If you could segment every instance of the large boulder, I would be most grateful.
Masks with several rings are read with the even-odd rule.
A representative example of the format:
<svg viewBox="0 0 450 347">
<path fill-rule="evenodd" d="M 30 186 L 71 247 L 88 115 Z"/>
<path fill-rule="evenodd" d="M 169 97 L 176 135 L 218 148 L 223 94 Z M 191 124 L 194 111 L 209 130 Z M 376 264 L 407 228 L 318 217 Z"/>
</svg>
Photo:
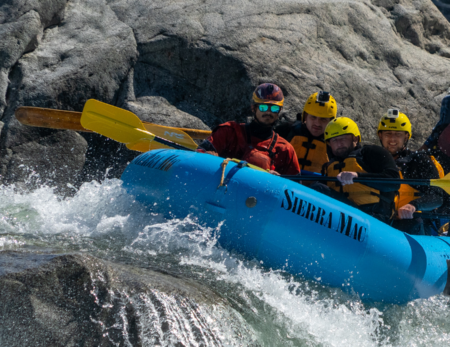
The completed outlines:
<svg viewBox="0 0 450 347">
<path fill-rule="evenodd" d="M 8 75 L 11 69 L 24 54 L 34 50 L 39 44 L 45 29 L 60 22 L 64 15 L 64 11 L 67 0 L 50 0 L 38 1 L 16 0 L 17 1 L 5 2 L 0 6 L 0 37 L 2 37 L 2 41 L 0 45 L 0 116 L 7 104 L 6 100 L 6 96 L 8 85 Z"/>
<path fill-rule="evenodd" d="M 161 6 L 166 1 L 154 2 L 149 6 L 140 1 L 113 0 L 109 4 L 118 17 L 133 28 L 140 53 L 135 69 L 134 86 L 135 95 L 161 95 L 177 107 L 201 118 L 208 114 L 214 115 L 207 124 L 213 126 L 216 122 L 236 118 L 243 120 L 248 111 L 249 98 L 254 86 L 263 81 L 272 81 L 280 85 L 286 93 L 286 116 L 293 118 L 300 112 L 308 95 L 320 89 L 330 90 L 337 100 L 339 108 L 338 114 L 348 116 L 359 122 L 365 142 L 376 142 L 375 126 L 383 112 L 391 106 L 397 106 L 410 116 L 415 125 L 412 144 L 416 145 L 423 141 L 436 121 L 441 99 L 450 84 L 449 45 L 450 25 L 430 1 L 350 1 L 346 2 L 322 1 L 318 2 L 302 1 L 243 1 L 219 4 L 215 1 L 194 1 L 172 2 L 167 6 Z M 429 122 L 419 121 L 425 117 Z"/>
<path fill-rule="evenodd" d="M 34 106 L 76 110 L 81 110 L 87 99 L 94 98 L 113 103 L 123 82 L 136 59 L 136 43 L 131 29 L 118 20 L 105 1 L 100 0 L 64 2 L 60 14 L 53 18 L 40 36 L 34 49 L 8 65 L 12 67 L 9 72 L 8 102 L 2 116 L 5 125 L 2 131 L 1 146 L 1 171 L 5 181 L 14 176 L 18 181 L 25 181 L 29 175 L 28 165 L 36 159 L 36 151 L 25 152 L 27 147 L 39 148 L 39 144 L 46 147 L 45 154 L 38 159 L 44 164 L 38 172 L 41 182 L 52 184 L 59 183 L 75 183 L 74 179 L 82 172 L 86 160 L 79 155 L 85 156 L 88 145 L 84 138 L 75 134 L 69 136 L 55 135 L 60 138 L 59 146 L 42 144 L 41 137 L 49 137 L 49 131 L 21 125 L 14 117 L 14 111 L 19 106 Z M 18 26 L 19 19 L 31 13 L 39 19 L 49 17 L 49 9 L 53 9 L 56 2 L 48 0 L 48 8 L 42 5 L 29 10 L 12 24 Z M 70 168 L 70 175 L 60 174 L 64 179 L 54 182 L 54 172 L 66 167 Z M 76 156 L 64 155 L 61 148 L 74 152 Z M 6 9 L 0 8 L 7 14 L 14 11 L 6 5 Z M 11 7 L 19 6 L 22 1 L 12 1 Z M 37 1 L 24 1 L 28 8 Z M 16 33 L 12 31 L 8 33 L 13 37 Z M 20 162 L 24 165 L 12 165 Z"/>
<path fill-rule="evenodd" d="M 109 263 L 86 255 L 74 254 L 57 255 L 10 252 L 2 251 L 0 255 L 0 339 L 2 346 L 110 346 L 114 345 L 127 346 L 171 345 L 186 346 L 196 343 L 200 345 L 222 345 L 223 335 L 216 324 L 226 316 L 224 300 L 215 293 L 191 280 L 149 270 Z M 197 325 L 201 324 L 201 334 Z"/>
<path fill-rule="evenodd" d="M 430 0 L 394 0 L 320 1 L 299 0 L 218 2 L 214 0 L 155 1 L 131 0 L 68 0 L 64 8 L 58 0 L 42 2 L 42 7 L 31 0 L 13 0 L 10 5 L 0 6 L 0 17 L 4 21 L 13 12 L 12 19 L 0 29 L 9 35 L 6 45 L 0 46 L 0 70 L 9 77 L 8 88 L 5 95 L 5 78 L 0 79 L 0 106 L 4 105 L 1 147 L 2 154 L 1 171 L 5 176 L 23 180 L 25 173 L 16 174 L 23 166 L 10 164 L 19 161 L 14 148 L 48 135 L 48 133 L 20 125 L 12 115 L 20 104 L 81 111 L 85 100 L 94 98 L 131 110 L 144 119 L 166 125 L 207 129 L 227 120 L 245 120 L 249 113 L 250 96 L 255 86 L 262 82 L 270 81 L 280 85 L 286 96 L 285 116 L 294 120 L 310 94 L 320 89 L 331 91 L 338 104 L 338 115 L 351 117 L 359 123 L 364 142 L 377 143 L 376 128 L 380 116 L 390 107 L 398 107 L 411 118 L 414 125 L 411 147 L 418 147 L 425 139 L 438 119 L 440 103 L 450 84 L 450 24 Z M 84 179 L 103 177 L 105 170 L 116 177 L 135 155 L 120 145 L 113 145 L 95 135 L 83 135 L 88 143 L 87 164 L 82 167 L 78 164 L 71 165 L 77 173 L 83 170 Z M 18 32 L 23 37 L 19 48 L 13 45 L 13 39 Z M 79 138 L 78 154 L 87 148 Z M 41 180 L 50 179 L 45 171 L 41 171 Z M 21 12 L 13 11 L 20 3 L 25 10 Z M 62 167 L 59 163 L 49 163 L 49 167 Z"/>
</svg>

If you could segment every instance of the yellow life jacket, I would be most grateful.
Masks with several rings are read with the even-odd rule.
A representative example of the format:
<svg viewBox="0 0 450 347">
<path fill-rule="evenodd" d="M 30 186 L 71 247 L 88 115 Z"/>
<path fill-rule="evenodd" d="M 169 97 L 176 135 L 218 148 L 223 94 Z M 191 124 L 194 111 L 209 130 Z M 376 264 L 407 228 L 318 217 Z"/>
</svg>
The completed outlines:
<svg viewBox="0 0 450 347">
<path fill-rule="evenodd" d="M 312 140 L 305 136 L 297 136 L 299 135 L 293 137 L 290 143 L 294 148 L 297 155 L 301 170 L 306 170 L 308 171 L 320 173 L 323 165 L 329 161 L 327 153 L 327 147 L 326 143 L 317 139 L 312 139 Z"/>
<path fill-rule="evenodd" d="M 352 201 L 358 205 L 362 205 L 379 203 L 380 199 L 380 191 L 359 183 L 355 183 L 343 186 L 338 182 L 328 182 L 327 185 L 331 188 L 346 195 L 348 199 Z M 342 161 L 333 161 L 328 164 L 326 168 L 326 175 L 330 177 L 336 177 L 340 172 L 345 171 L 367 173 L 358 162 L 356 157 L 349 157 Z"/>
<path fill-rule="evenodd" d="M 420 192 L 409 185 L 407 184 L 401 184 L 399 189 L 398 194 L 397 193 L 394 200 L 395 202 L 395 210 L 397 211 L 402 207 L 406 205 L 410 202 L 420 197 Z M 399 171 L 400 177 L 402 179 L 404 178 L 401 171 Z"/>
</svg>

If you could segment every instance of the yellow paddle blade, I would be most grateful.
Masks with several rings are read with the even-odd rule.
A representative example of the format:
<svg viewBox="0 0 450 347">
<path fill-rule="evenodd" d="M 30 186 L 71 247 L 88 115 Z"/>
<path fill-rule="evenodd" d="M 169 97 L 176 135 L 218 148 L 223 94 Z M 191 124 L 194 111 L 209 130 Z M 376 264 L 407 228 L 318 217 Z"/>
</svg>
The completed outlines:
<svg viewBox="0 0 450 347">
<path fill-rule="evenodd" d="M 448 194 L 450 194 L 450 173 L 449 173 L 442 178 L 438 179 L 430 179 L 430 186 L 434 186 L 438 187 L 442 189 Z"/>
<path fill-rule="evenodd" d="M 90 99 L 85 104 L 80 122 L 83 127 L 98 133 L 122 143 L 133 143 L 138 141 L 142 138 L 146 138 L 146 130 L 139 118 L 132 113 L 128 111 L 103 103 L 96 100 Z M 138 129 L 143 131 L 135 131 Z"/>
<path fill-rule="evenodd" d="M 149 132 L 139 118 L 131 112 L 90 98 L 85 104 L 81 118 L 81 125 L 85 128 L 93 131 L 122 143 L 125 143 L 129 149 L 144 152 L 154 149 L 172 148 L 154 141 L 155 135 L 192 149 L 196 149 L 197 145 L 187 134 L 182 131 L 173 128 L 160 126 L 148 123 L 145 125 L 152 131 Z"/>
</svg>

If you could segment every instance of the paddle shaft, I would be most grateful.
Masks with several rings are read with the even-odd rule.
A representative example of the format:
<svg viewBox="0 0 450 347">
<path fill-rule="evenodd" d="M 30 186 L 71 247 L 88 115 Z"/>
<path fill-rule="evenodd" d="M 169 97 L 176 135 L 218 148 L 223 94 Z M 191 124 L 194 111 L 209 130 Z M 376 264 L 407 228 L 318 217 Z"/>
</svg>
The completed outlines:
<svg viewBox="0 0 450 347">
<path fill-rule="evenodd" d="M 352 180 L 356 183 L 375 183 L 380 184 L 385 183 L 390 184 L 397 183 L 401 184 L 420 185 L 430 185 L 430 179 L 403 179 L 397 178 L 399 179 L 389 178 L 380 178 L 376 179 L 372 178 L 355 178 Z M 340 182 L 336 177 L 318 176 L 308 176 L 286 175 L 281 175 L 281 177 L 295 181 L 323 181 Z"/>
<path fill-rule="evenodd" d="M 194 150 L 178 144 L 176 143 L 165 139 L 157 136 L 156 135 L 153 141 L 154 141 L 162 144 L 173 148 L 176 149 L 190 151 L 194 151 Z"/>
<path fill-rule="evenodd" d="M 416 218 L 435 219 L 450 219 L 450 215 L 448 214 L 442 214 L 424 213 L 415 213 L 412 215 Z"/>
<path fill-rule="evenodd" d="M 35 127 L 41 127 L 54 129 L 69 130 L 88 132 L 92 132 L 90 130 L 83 128 L 80 122 L 81 113 L 79 112 L 59 110 L 43 108 L 22 106 L 16 109 L 15 116 L 19 121 L 22 124 Z"/>
</svg>

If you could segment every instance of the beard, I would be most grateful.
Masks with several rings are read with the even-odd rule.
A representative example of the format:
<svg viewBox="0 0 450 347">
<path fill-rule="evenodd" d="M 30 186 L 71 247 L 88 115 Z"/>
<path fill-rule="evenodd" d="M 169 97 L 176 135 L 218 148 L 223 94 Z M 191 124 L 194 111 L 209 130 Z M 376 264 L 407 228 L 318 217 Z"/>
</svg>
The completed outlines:
<svg viewBox="0 0 450 347">
<path fill-rule="evenodd" d="M 353 150 L 353 148 L 351 147 L 341 147 L 333 151 L 333 155 L 338 158 L 343 159 L 347 157 Z"/>
<path fill-rule="evenodd" d="M 274 126 L 276 122 L 276 120 L 274 116 L 270 115 L 265 115 L 262 117 L 261 117 L 264 121 L 268 121 L 269 119 L 270 123 L 269 124 L 267 123 L 262 123 L 257 117 L 255 112 L 253 116 L 254 121 L 262 127 L 265 127 L 270 128 Z"/>
</svg>

